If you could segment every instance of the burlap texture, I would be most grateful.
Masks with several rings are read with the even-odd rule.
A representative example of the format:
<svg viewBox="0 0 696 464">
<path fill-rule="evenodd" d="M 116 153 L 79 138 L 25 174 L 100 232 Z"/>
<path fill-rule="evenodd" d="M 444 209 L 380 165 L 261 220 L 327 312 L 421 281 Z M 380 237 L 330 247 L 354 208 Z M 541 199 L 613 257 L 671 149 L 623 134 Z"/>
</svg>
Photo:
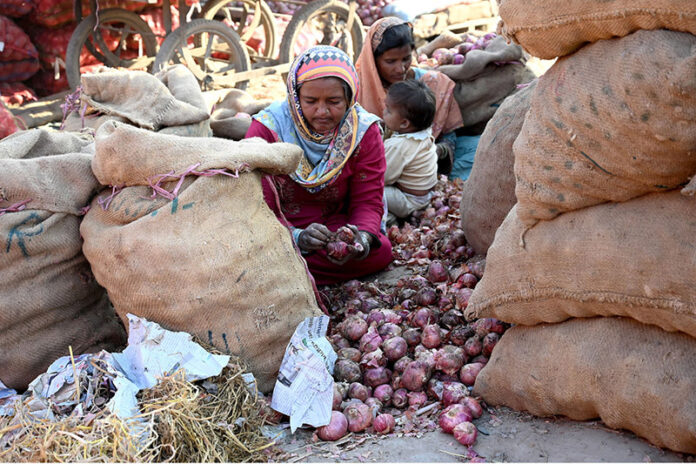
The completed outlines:
<svg viewBox="0 0 696 464">
<path fill-rule="evenodd" d="M 696 340 L 684 334 L 670 333 L 626 318 L 594 318 L 590 319 L 574 319 L 563 323 L 530 327 L 516 326 L 507 331 L 496 346 L 488 363 L 476 379 L 474 394 L 479 395 L 490 405 L 503 405 L 539 416 L 565 415 L 577 421 L 599 418 L 609 427 L 629 430 L 659 446 L 682 452 L 696 453 Z"/>
<path fill-rule="evenodd" d="M 96 153 L 92 169 L 103 185 L 128 185 L 115 198 L 106 211 L 95 200 L 81 227 L 85 241 L 84 250 L 98 281 L 106 287 L 117 312 L 126 323 L 126 314 L 131 313 L 158 323 L 169 329 L 195 334 L 223 351 L 241 356 L 255 375 L 261 392 L 271 391 L 287 344 L 295 328 L 304 318 L 320 314 L 304 262 L 295 251 L 289 232 L 275 217 L 264 201 L 259 169 L 285 174 L 296 169 L 302 150 L 290 144 L 269 144 L 259 139 L 239 142 L 215 138 L 191 138 L 160 134 L 117 123 L 106 123 L 96 133 Z M 198 170 L 225 168 L 240 171 L 239 179 L 218 175 L 210 177 L 186 177 L 176 200 L 152 199 L 146 178 L 172 171 L 179 173 L 199 162 Z M 175 181 L 165 185 L 172 190 Z"/>
<path fill-rule="evenodd" d="M 550 219 L 561 213 L 608 201 L 621 202 L 650 192 L 667 191 L 686 183 L 696 170 L 696 35 L 670 31 L 639 31 L 624 38 L 598 42 L 556 62 L 539 81 L 521 132 L 513 147 L 515 155 L 516 193 L 519 203 L 518 213 L 524 222 L 531 225 L 540 219 Z"/>
<path fill-rule="evenodd" d="M 178 135 L 207 136 L 210 131 L 206 124 L 209 118 L 208 112 L 195 77 L 181 64 L 160 72 L 157 77 L 143 71 L 125 71 L 103 68 L 98 72 L 82 75 L 81 80 L 83 101 L 96 110 L 107 115 L 119 116 L 142 128 L 157 131 L 167 128 L 165 132 L 174 133 Z"/>
<path fill-rule="evenodd" d="M 508 64 L 500 66 L 490 63 L 481 74 L 477 75 L 476 79 L 469 81 L 458 81 L 455 86 L 454 96 L 461 110 L 464 128 L 489 121 L 498 109 L 503 100 L 517 91 L 517 86 L 532 81 L 535 77 L 532 71 L 523 64 Z"/>
<path fill-rule="evenodd" d="M 238 89 L 231 89 L 222 100 L 215 104 L 215 108 L 211 115 L 210 126 L 215 136 L 235 140 L 239 140 L 243 139 L 251 124 L 251 120 L 250 116 L 259 112 L 270 104 L 272 100 L 256 100 L 250 94 Z"/>
<path fill-rule="evenodd" d="M 536 82 L 535 80 L 532 84 L 506 99 L 486 126 L 478 145 L 471 174 L 463 186 L 461 205 L 461 225 L 469 244 L 480 254 L 485 254 L 493 241 L 496 231 L 516 202 L 515 192 L 514 161 L 512 146 L 520 131 L 527 111 L 530 105 L 530 97 Z"/>
<path fill-rule="evenodd" d="M 696 2 L 691 0 L 500 0 L 499 13 L 502 19 L 499 25 L 499 32 L 524 47 L 530 54 L 543 59 L 550 59 L 570 54 L 586 44 L 615 37 L 622 37 L 638 30 L 668 29 L 696 34 Z"/>
<path fill-rule="evenodd" d="M 561 215 L 552 221 L 543 221 L 528 230 L 518 217 L 515 205 L 498 230 L 487 256 L 486 273 L 473 292 L 466 311 L 467 317 L 493 317 L 516 324 L 532 325 L 544 322 L 559 322 L 572 317 L 624 316 L 671 331 L 683 331 L 696 338 L 696 288 L 692 282 L 696 273 L 696 255 L 692 252 L 696 244 L 696 198 L 681 196 L 678 190 L 665 193 L 651 194 L 623 203 L 608 203 Z"/>
<path fill-rule="evenodd" d="M 118 348 L 126 342 L 125 333 L 106 297 L 105 291 L 97 284 L 81 251 L 82 243 L 79 233 L 81 209 L 87 205 L 99 186 L 90 169 L 93 145 L 90 139 L 72 134 L 51 132 L 44 129 L 35 129 L 17 133 L 0 141 L 0 209 L 30 199 L 25 210 L 0 214 L 0 241 L 4 248 L 0 256 L 0 380 L 12 388 L 23 389 L 58 357 L 68 355 L 70 345 L 75 354 Z"/>
</svg>

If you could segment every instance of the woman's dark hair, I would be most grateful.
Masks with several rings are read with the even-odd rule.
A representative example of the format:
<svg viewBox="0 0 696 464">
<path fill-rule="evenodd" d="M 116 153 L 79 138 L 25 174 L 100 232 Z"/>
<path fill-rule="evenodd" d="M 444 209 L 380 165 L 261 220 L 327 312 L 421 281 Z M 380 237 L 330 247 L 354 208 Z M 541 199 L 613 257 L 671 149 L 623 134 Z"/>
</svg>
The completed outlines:
<svg viewBox="0 0 696 464">
<path fill-rule="evenodd" d="M 387 51 L 394 48 L 399 48 L 407 45 L 414 49 L 415 45 L 411 25 L 407 23 L 403 23 L 392 27 L 386 30 L 384 33 L 381 41 L 373 53 L 375 58 L 376 59 Z"/>
<path fill-rule="evenodd" d="M 436 111 L 436 100 L 434 94 L 427 85 L 420 81 L 413 79 L 394 83 L 390 86 L 387 93 L 387 97 L 393 104 L 399 108 L 399 112 L 418 130 L 424 130 L 432 125 Z"/>
</svg>

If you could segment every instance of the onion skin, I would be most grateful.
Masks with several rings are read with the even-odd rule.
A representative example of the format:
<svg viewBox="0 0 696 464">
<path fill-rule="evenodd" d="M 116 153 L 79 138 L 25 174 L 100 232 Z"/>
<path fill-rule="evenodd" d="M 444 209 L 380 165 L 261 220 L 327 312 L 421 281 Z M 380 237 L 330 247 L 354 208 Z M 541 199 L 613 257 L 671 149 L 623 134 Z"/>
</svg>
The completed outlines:
<svg viewBox="0 0 696 464">
<path fill-rule="evenodd" d="M 439 401 L 441 401 L 443 397 L 444 387 L 444 382 L 434 377 L 429 380 L 427 387 L 427 393 L 429 397 L 437 399 Z"/>
<path fill-rule="evenodd" d="M 416 360 L 409 364 L 403 374 L 401 380 L 401 386 L 411 391 L 422 391 L 425 387 L 430 377 L 430 369 L 424 362 Z"/>
<path fill-rule="evenodd" d="M 396 324 L 390 322 L 386 322 L 378 327 L 378 334 L 385 340 L 396 337 L 400 337 L 402 332 L 401 328 Z"/>
<path fill-rule="evenodd" d="M 337 384 L 338 383 L 334 383 L 334 393 L 333 397 L 332 410 L 340 410 L 340 407 L 343 400 L 343 396 Z"/>
<path fill-rule="evenodd" d="M 466 385 L 462 383 L 458 382 L 444 382 L 443 387 L 442 401 L 444 406 L 448 406 L 454 404 L 460 403 L 469 396 L 469 392 Z"/>
<path fill-rule="evenodd" d="M 395 425 L 395 421 L 394 417 L 390 414 L 380 414 L 373 420 L 373 428 L 377 434 L 388 434 L 394 431 Z"/>
<path fill-rule="evenodd" d="M 471 358 L 481 354 L 482 344 L 478 336 L 475 336 L 470 338 L 465 342 L 464 346 L 464 350 L 467 356 Z"/>
<path fill-rule="evenodd" d="M 380 385 L 376 387 L 372 395 L 384 405 L 387 406 L 390 404 L 392 396 L 394 392 L 393 388 L 389 385 L 385 384 L 384 385 Z"/>
<path fill-rule="evenodd" d="M 464 350 L 460 347 L 452 345 L 447 345 L 435 352 L 435 368 L 449 375 L 453 375 L 459 372 L 466 360 L 466 356 Z"/>
<path fill-rule="evenodd" d="M 387 359 L 381 349 L 376 349 L 378 350 L 368 352 L 364 354 L 361 359 L 359 365 L 366 369 L 369 368 L 385 367 L 387 363 Z"/>
<path fill-rule="evenodd" d="M 461 325 L 453 328 L 450 332 L 449 337 L 449 341 L 453 344 L 459 346 L 463 346 L 469 338 L 475 335 L 475 331 L 469 326 Z"/>
<path fill-rule="evenodd" d="M 375 388 L 380 385 L 387 384 L 391 381 L 392 372 L 388 369 L 381 367 L 376 368 L 366 369 L 364 375 L 364 380 L 366 385 Z"/>
<path fill-rule="evenodd" d="M 332 411 L 329 424 L 318 428 L 317 431 L 317 435 L 321 440 L 328 441 L 335 441 L 346 435 L 348 428 L 348 421 L 345 415 L 339 411 Z"/>
<path fill-rule="evenodd" d="M 407 356 L 404 356 L 395 362 L 393 366 L 393 369 L 395 373 L 402 374 L 406 369 L 409 363 L 413 361 L 412 359 Z"/>
<path fill-rule="evenodd" d="M 357 382 L 352 382 L 349 387 L 348 396 L 351 398 L 358 399 L 363 402 L 366 401 L 370 394 L 366 386 L 362 384 Z"/>
<path fill-rule="evenodd" d="M 383 403 L 375 397 L 371 397 L 366 400 L 365 404 L 370 408 L 370 411 L 372 415 L 373 420 L 381 411 L 383 407 Z"/>
<path fill-rule="evenodd" d="M 366 333 L 361 337 L 359 342 L 360 352 L 365 353 L 377 350 L 381 344 L 383 340 L 381 336 L 377 332 L 376 328 L 374 326 L 370 326 Z"/>
<path fill-rule="evenodd" d="M 469 422 L 473 419 L 470 412 L 466 406 L 456 403 L 458 404 L 453 404 L 445 408 L 441 414 L 439 420 L 439 425 L 444 432 L 451 434 L 458 424 L 465 422 Z"/>
<path fill-rule="evenodd" d="M 417 328 L 411 328 L 405 331 L 404 331 L 402 336 L 409 346 L 415 346 L 420 344 L 422 340 L 421 330 Z"/>
<path fill-rule="evenodd" d="M 361 358 L 361 353 L 358 349 L 350 347 L 346 347 L 339 350 L 337 354 L 338 358 L 343 359 L 348 359 L 355 362 L 359 362 Z"/>
<path fill-rule="evenodd" d="M 487 357 L 490 357 L 495 346 L 499 340 L 500 336 L 495 332 L 491 332 L 484 337 L 482 344 L 482 354 Z"/>
<path fill-rule="evenodd" d="M 368 428 L 372 423 L 372 413 L 369 406 L 363 403 L 352 403 L 345 408 L 344 413 L 348 421 L 348 429 L 352 432 L 361 432 Z"/>
<path fill-rule="evenodd" d="M 452 432 L 456 440 L 463 445 L 470 446 L 474 444 L 476 440 L 477 436 L 477 430 L 474 424 L 469 421 L 463 422 L 454 427 L 453 432 Z"/>
<path fill-rule="evenodd" d="M 409 410 L 416 410 L 422 407 L 426 403 L 428 398 L 426 392 L 410 392 L 407 394 L 408 398 Z"/>
</svg>

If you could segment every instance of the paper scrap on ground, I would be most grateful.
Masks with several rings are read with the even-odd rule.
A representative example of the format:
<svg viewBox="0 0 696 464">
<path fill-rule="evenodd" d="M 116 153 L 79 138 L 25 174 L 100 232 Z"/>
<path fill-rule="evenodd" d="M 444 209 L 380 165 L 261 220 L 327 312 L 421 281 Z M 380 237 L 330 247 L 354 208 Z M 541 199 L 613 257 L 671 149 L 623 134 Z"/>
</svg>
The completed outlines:
<svg viewBox="0 0 696 464">
<path fill-rule="evenodd" d="M 14 414 L 14 409 L 11 405 L 20 397 L 15 390 L 8 387 L 0 380 L 0 416 L 10 416 Z"/>
<path fill-rule="evenodd" d="M 316 427 L 327 425 L 330 421 L 333 399 L 333 369 L 337 356 L 326 336 L 329 320 L 327 316 L 306 318 L 296 329 L 286 350 L 272 396 L 271 407 L 277 411 L 289 416 L 292 434 L 299 427 L 306 424 Z"/>
</svg>

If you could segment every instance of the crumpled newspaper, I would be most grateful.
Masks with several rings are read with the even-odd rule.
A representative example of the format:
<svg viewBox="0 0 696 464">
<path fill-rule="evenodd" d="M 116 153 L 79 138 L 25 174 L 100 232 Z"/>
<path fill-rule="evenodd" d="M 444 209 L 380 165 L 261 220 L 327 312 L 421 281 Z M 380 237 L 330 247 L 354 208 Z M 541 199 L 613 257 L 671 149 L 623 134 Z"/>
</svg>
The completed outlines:
<svg viewBox="0 0 696 464">
<path fill-rule="evenodd" d="M 14 414 L 14 408 L 12 405 L 15 401 L 19 399 L 20 397 L 15 390 L 8 387 L 0 380 L 0 416 L 9 416 Z"/>
<path fill-rule="evenodd" d="M 330 422 L 333 400 L 333 370 L 337 356 L 326 336 L 329 320 L 327 316 L 306 318 L 296 329 L 286 350 L 272 396 L 271 407 L 277 411 L 289 416 L 292 434 L 299 427 L 306 424 L 316 427 L 326 425 Z"/>
<path fill-rule="evenodd" d="M 129 327 L 128 347 L 122 353 L 111 353 L 104 351 L 94 354 L 84 354 L 76 357 L 64 356 L 53 362 L 44 374 L 39 375 L 29 386 L 26 395 L 29 409 L 35 417 L 53 420 L 63 411 L 81 414 L 101 398 L 97 393 L 99 383 L 110 382 L 109 389 L 116 392 L 105 407 L 123 420 L 140 414 L 136 396 L 140 390 L 154 387 L 158 382 L 158 378 L 184 368 L 186 380 L 192 381 L 218 376 L 229 361 L 229 356 L 211 354 L 193 341 L 190 334 L 183 332 L 171 332 L 156 324 L 128 313 Z M 10 405 L 6 405 L 0 412 L 10 412 Z M 80 388 L 76 388 L 75 378 L 82 380 L 78 384 Z M 0 395 L 0 408 L 4 404 Z M 0 392 L 7 391 L 0 388 Z"/>
</svg>

